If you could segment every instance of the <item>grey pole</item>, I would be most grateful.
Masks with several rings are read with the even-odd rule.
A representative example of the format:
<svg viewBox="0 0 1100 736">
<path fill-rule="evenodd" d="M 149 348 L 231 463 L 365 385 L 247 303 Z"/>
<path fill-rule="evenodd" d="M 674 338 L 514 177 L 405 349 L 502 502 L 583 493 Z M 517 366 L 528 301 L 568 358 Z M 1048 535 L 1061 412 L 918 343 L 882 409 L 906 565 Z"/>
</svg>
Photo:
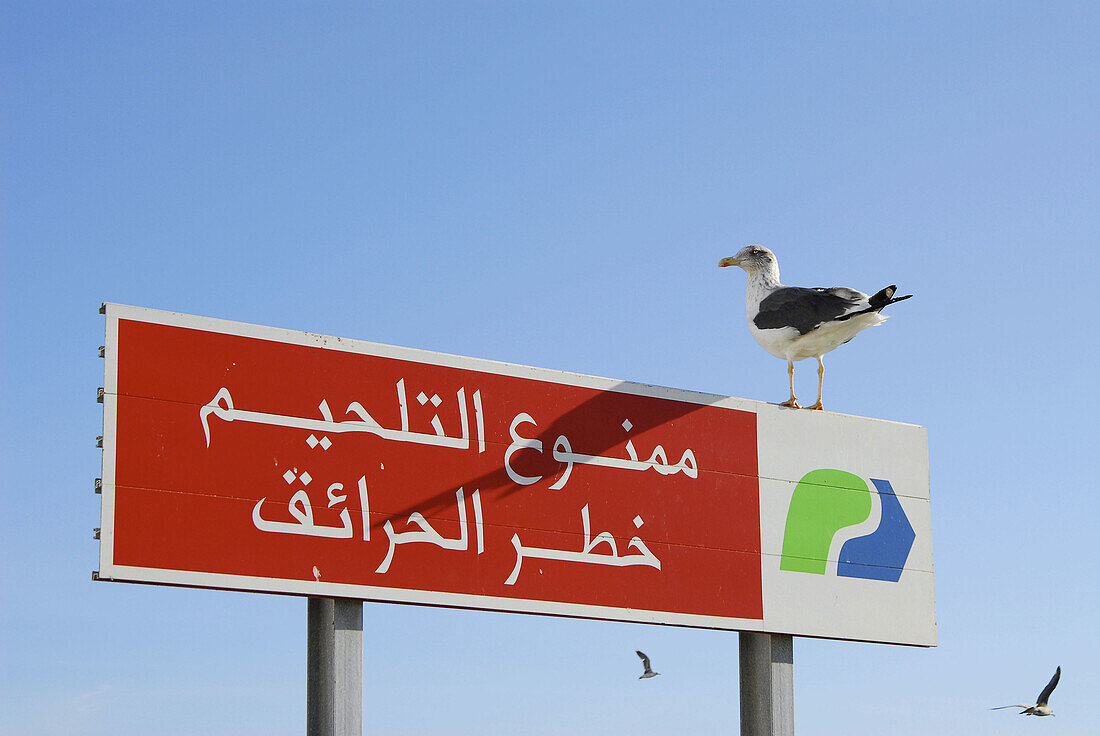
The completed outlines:
<svg viewBox="0 0 1100 736">
<path fill-rule="evenodd" d="M 363 736 L 362 706 L 363 698 L 362 675 L 363 668 L 362 601 L 310 597 L 308 601 L 307 629 L 307 736 Z"/>
<path fill-rule="evenodd" d="M 793 679 L 793 637 L 789 635 L 777 635 L 746 632 L 740 632 L 739 637 L 740 690 L 740 704 L 741 736 L 794 736 Z"/>
</svg>

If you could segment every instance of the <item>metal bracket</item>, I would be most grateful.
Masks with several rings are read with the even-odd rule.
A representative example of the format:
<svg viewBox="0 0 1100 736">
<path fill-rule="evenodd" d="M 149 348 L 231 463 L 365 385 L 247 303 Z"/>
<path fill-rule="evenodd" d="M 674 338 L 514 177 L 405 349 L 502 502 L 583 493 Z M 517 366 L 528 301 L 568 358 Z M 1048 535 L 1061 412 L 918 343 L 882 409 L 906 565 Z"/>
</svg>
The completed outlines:
<svg viewBox="0 0 1100 736">
<path fill-rule="evenodd" d="M 105 356 L 105 346 L 100 345 L 98 349 L 98 357 L 100 358 L 104 358 Z"/>
<path fill-rule="evenodd" d="M 100 580 L 99 571 L 97 570 L 93 570 L 91 575 L 91 579 L 94 581 Z"/>
<path fill-rule="evenodd" d="M 99 527 L 97 527 L 93 529 L 93 539 L 98 540 L 100 539 L 100 531 L 101 531 Z"/>
<path fill-rule="evenodd" d="M 101 314 L 105 314 L 106 312 L 106 302 L 102 302 L 99 309 L 99 313 Z"/>
<path fill-rule="evenodd" d="M 102 494 L 102 478 L 96 478 L 94 482 L 94 494 Z"/>
<path fill-rule="evenodd" d="M 96 441 L 96 447 L 101 448 L 103 447 L 103 436 L 97 436 Z"/>
<path fill-rule="evenodd" d="M 103 403 L 104 399 L 104 388 L 100 386 L 97 390 L 97 403 Z"/>
</svg>

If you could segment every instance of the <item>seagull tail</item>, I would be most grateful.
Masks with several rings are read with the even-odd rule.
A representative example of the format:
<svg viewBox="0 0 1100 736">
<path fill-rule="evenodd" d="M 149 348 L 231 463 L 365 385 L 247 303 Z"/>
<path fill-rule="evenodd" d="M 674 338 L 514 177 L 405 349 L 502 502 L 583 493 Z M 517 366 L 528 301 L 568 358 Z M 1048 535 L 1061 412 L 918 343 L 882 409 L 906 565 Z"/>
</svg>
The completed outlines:
<svg viewBox="0 0 1100 736">
<path fill-rule="evenodd" d="M 837 321 L 847 320 L 862 315 L 871 313 L 880 312 L 885 306 L 911 298 L 914 295 L 907 295 L 896 298 L 893 296 L 897 289 L 896 285 L 891 285 L 881 290 L 868 298 L 869 307 L 845 314 L 837 318 Z"/>
<path fill-rule="evenodd" d="M 912 297 L 914 295 L 907 295 L 894 298 L 897 289 L 896 285 L 890 285 L 872 296 L 868 299 L 871 308 L 876 311 L 880 310 L 886 306 Z"/>
</svg>

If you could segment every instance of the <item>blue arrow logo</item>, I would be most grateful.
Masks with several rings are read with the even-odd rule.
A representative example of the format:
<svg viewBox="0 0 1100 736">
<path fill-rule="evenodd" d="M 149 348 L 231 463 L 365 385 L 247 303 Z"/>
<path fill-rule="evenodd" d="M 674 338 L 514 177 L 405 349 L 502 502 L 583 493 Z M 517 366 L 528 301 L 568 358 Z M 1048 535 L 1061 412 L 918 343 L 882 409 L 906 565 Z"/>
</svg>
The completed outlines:
<svg viewBox="0 0 1100 736">
<path fill-rule="evenodd" d="M 841 548 L 837 571 L 839 576 L 898 582 L 915 539 L 915 533 L 888 480 L 870 479 L 878 491 L 882 510 L 879 526 L 871 534 L 847 540 Z"/>
</svg>

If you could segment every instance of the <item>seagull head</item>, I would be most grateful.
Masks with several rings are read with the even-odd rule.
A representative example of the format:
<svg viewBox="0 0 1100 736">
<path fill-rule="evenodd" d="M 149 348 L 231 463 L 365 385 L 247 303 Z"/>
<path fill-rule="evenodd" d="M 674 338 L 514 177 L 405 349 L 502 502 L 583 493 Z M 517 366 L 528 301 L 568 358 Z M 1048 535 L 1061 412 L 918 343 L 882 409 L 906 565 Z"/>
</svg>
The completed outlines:
<svg viewBox="0 0 1100 736">
<path fill-rule="evenodd" d="M 739 266 L 750 275 L 760 272 L 778 271 L 778 263 L 774 253 L 767 248 L 759 245 L 750 245 L 741 249 L 733 256 L 721 259 L 718 267 Z"/>
</svg>

